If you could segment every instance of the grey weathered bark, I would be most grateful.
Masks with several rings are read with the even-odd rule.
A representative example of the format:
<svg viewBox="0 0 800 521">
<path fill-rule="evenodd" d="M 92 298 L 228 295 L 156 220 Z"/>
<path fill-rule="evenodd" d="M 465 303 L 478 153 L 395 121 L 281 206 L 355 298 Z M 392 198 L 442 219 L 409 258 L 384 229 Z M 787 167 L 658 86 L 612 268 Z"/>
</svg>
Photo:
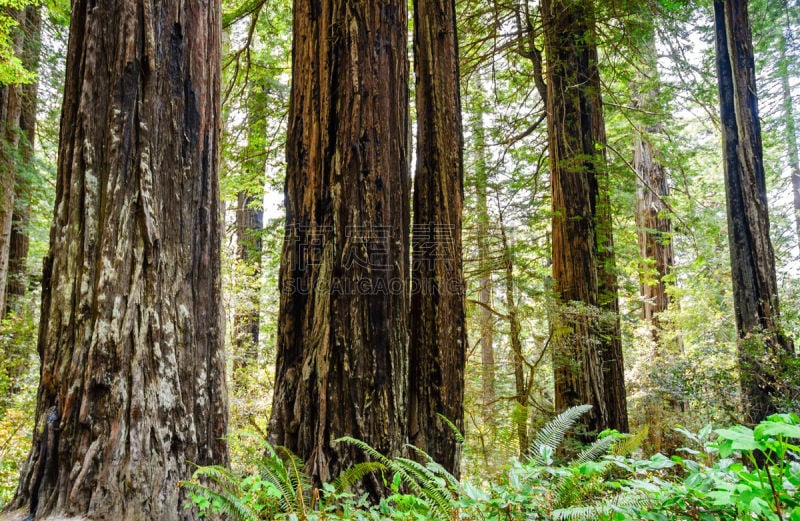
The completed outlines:
<svg viewBox="0 0 800 521">
<path fill-rule="evenodd" d="M 593 6 L 590 0 L 543 0 L 542 10 L 547 68 L 547 112 L 553 213 L 552 232 L 554 288 L 560 305 L 551 322 L 555 385 L 556 410 L 580 404 L 591 404 L 593 408 L 586 422 L 587 430 L 597 432 L 608 427 L 627 430 L 627 423 L 621 350 L 619 344 L 615 275 L 613 269 L 613 248 L 607 192 L 603 190 L 605 161 L 602 147 L 605 142 L 594 30 Z"/>
<path fill-rule="evenodd" d="M 756 423 L 777 410 L 778 395 L 790 390 L 782 388 L 783 361 L 794 352 L 791 343 L 780 330 L 778 294 L 773 250 L 769 234 L 769 223 L 752 43 L 746 0 L 714 0 L 716 55 L 721 118 L 729 236 L 736 325 L 739 338 L 738 347 L 742 398 L 745 422 Z M 787 385 L 797 386 L 793 381 Z"/>
<path fill-rule="evenodd" d="M 462 269 L 463 145 L 455 12 L 455 1 L 414 0 L 414 47 L 416 82 L 417 140 L 417 166 L 414 184 L 414 223 L 412 268 L 411 331 L 409 366 L 409 440 L 456 476 L 460 474 L 460 446 L 450 426 L 438 416 L 443 416 L 463 432 L 464 369 L 466 354 L 465 300 Z"/>
<path fill-rule="evenodd" d="M 27 287 L 27 261 L 29 244 L 28 223 L 30 212 L 30 205 L 27 199 L 29 191 L 27 176 L 19 174 L 20 170 L 32 169 L 34 154 L 38 84 L 38 79 L 21 86 L 19 161 L 15 183 L 15 199 L 9 243 L 8 278 L 6 288 L 6 311 L 13 309 L 15 300 L 25 295 Z M 20 22 L 23 33 L 23 40 L 21 60 L 22 64 L 27 70 L 34 71 L 38 69 L 41 40 L 41 21 L 40 8 L 36 6 L 27 6 L 24 10 L 24 20 Z"/>
<path fill-rule="evenodd" d="M 76 0 L 72 5 L 57 173 L 55 208 L 49 250 L 43 274 L 41 320 L 38 345 L 41 367 L 32 450 L 23 470 L 13 506 L 28 507 L 36 520 L 58 515 L 129 521 L 146 519 L 175 520 L 195 518 L 183 505 L 187 498 L 177 482 L 190 476 L 196 464 L 226 463 L 225 435 L 227 415 L 220 286 L 220 232 L 218 178 L 220 118 L 220 3 L 188 3 L 166 0 L 95 2 Z"/>
<path fill-rule="evenodd" d="M 334 440 L 346 434 L 363 440 L 384 454 L 399 455 L 406 441 L 408 366 L 408 237 L 410 181 L 408 167 L 408 119 L 407 6 L 404 0 L 356 3 L 343 0 L 324 0 L 314 3 L 294 1 L 293 66 L 287 141 L 286 228 L 280 270 L 280 302 L 275 391 L 268 435 L 273 443 L 287 447 L 306 460 L 306 469 L 318 485 L 365 457 L 358 449 Z M 362 486 L 374 496 L 387 493 L 380 476 L 368 476 Z"/>
</svg>

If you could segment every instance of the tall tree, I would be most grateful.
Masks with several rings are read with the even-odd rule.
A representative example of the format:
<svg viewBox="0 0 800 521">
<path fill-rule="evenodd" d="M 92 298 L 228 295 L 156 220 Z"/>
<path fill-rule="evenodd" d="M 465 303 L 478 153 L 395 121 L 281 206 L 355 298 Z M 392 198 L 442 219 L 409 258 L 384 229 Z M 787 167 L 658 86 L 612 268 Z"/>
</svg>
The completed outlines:
<svg viewBox="0 0 800 521">
<path fill-rule="evenodd" d="M 778 48 L 779 52 L 778 73 L 781 83 L 782 104 L 784 113 L 785 135 L 792 185 L 796 233 L 800 242 L 800 154 L 798 150 L 798 140 L 793 102 L 790 69 L 789 65 L 790 61 L 788 50 L 788 39 L 791 34 L 791 20 L 789 16 L 789 9 L 788 2 L 784 0 L 782 10 L 785 17 L 785 27 L 780 30 L 778 37 Z"/>
<path fill-rule="evenodd" d="M 414 50 L 416 75 L 417 157 L 414 191 L 414 220 L 412 274 L 410 366 L 409 439 L 457 477 L 460 472 L 460 446 L 452 429 L 440 416 L 452 422 L 463 433 L 464 370 L 466 355 L 465 299 L 463 286 L 461 230 L 463 202 L 463 145 L 455 12 L 455 1 L 415 0 L 414 5 Z"/>
<path fill-rule="evenodd" d="M 237 256 L 239 260 L 245 267 L 245 275 L 251 280 L 243 292 L 234 317 L 234 328 L 233 335 L 234 341 L 238 346 L 237 352 L 240 357 L 237 362 L 234 372 L 239 368 L 245 369 L 257 360 L 258 352 L 260 316 L 259 293 L 257 289 L 259 277 L 262 251 L 263 213 L 261 208 L 262 202 L 253 194 L 248 191 L 244 190 L 237 193 L 236 226 Z"/>
<path fill-rule="evenodd" d="M 19 146 L 21 139 L 20 118 L 22 109 L 23 85 L 16 83 L 0 84 L 0 315 L 5 314 L 6 302 L 6 288 L 8 281 L 10 247 L 13 213 L 16 196 L 16 184 L 19 159 Z M 18 25 L 10 35 L 12 49 L 16 57 L 21 57 L 24 45 L 24 31 Z M 3 6 L 2 15 L 19 24 L 25 22 L 25 10 L 11 9 Z"/>
<path fill-rule="evenodd" d="M 177 482 L 190 476 L 196 464 L 226 463 L 225 441 L 227 415 L 223 335 L 220 307 L 220 227 L 218 198 L 220 37 L 220 3 L 185 3 L 172 0 L 136 2 L 132 0 L 98 3 L 79 0 L 73 2 L 60 135 L 54 218 L 43 277 L 39 348 L 41 371 L 32 449 L 23 470 L 13 506 L 29 508 L 34 519 L 57 515 L 120 520 L 160 519 L 165 520 L 193 519 Z"/>
<path fill-rule="evenodd" d="M 271 442 L 287 447 L 302 457 L 318 485 L 365 456 L 349 444 L 335 443 L 344 434 L 363 440 L 385 454 L 399 454 L 406 439 L 408 335 L 408 236 L 410 184 L 408 165 L 407 6 L 405 1 L 359 2 L 324 0 L 315 3 L 294 1 L 293 67 L 287 142 L 286 225 L 280 272 L 280 301 L 275 391 L 269 429 Z M 380 477 L 368 476 L 363 487 L 375 496 L 386 493 Z"/>
<path fill-rule="evenodd" d="M 739 338 L 738 347 L 742 399 L 746 421 L 756 423 L 777 410 L 777 398 L 785 389 L 781 388 L 783 361 L 794 352 L 790 342 L 782 333 L 779 322 L 779 307 L 773 248 L 769 237 L 769 222 L 752 42 L 747 0 L 714 0 L 716 51 L 728 223 L 736 325 Z"/>
<path fill-rule="evenodd" d="M 488 207 L 488 172 L 484 118 L 485 109 L 483 85 L 479 73 L 475 77 L 475 92 L 470 98 L 470 126 L 473 137 L 472 144 L 474 148 L 474 183 L 477 218 L 477 233 L 479 293 L 478 297 L 479 307 L 479 321 L 481 360 L 482 400 L 482 415 L 484 424 L 493 424 L 494 404 L 496 397 L 496 374 L 494 344 L 494 313 L 492 309 L 492 267 L 489 243 L 489 231 L 490 217 Z"/>
<path fill-rule="evenodd" d="M 27 261 L 29 245 L 28 224 L 30 212 L 29 190 L 29 171 L 33 166 L 38 88 L 38 79 L 21 86 L 19 162 L 16 169 L 15 192 L 15 199 L 9 243 L 8 277 L 5 302 L 8 310 L 13 308 L 15 299 L 24 295 L 27 288 Z M 24 10 L 24 19 L 21 24 L 23 35 L 21 62 L 27 70 L 36 71 L 38 67 L 41 42 L 41 19 L 40 8 L 36 6 L 27 6 Z"/>
<path fill-rule="evenodd" d="M 605 174 L 603 145 L 605 140 L 594 28 L 594 9 L 592 0 L 544 0 L 541 5 L 545 41 L 548 132 L 553 213 L 552 222 L 553 278 L 559 308 L 552 321 L 556 410 L 580 404 L 590 404 L 594 407 L 586 423 L 588 431 L 598 431 L 610 427 L 626 430 L 627 424 L 621 350 L 619 346 L 615 277 L 613 273 L 613 250 L 607 194 L 602 194 L 600 183 Z"/>
</svg>

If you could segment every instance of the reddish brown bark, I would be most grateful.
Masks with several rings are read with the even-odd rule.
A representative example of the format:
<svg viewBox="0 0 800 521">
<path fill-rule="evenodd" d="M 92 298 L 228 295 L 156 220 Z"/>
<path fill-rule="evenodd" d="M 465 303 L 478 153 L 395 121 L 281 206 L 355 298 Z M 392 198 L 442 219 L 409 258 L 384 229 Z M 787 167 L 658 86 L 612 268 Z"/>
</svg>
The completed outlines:
<svg viewBox="0 0 800 521">
<path fill-rule="evenodd" d="M 15 184 L 16 203 L 14 206 L 9 243 L 8 279 L 6 289 L 6 306 L 8 311 L 13 308 L 15 300 L 25 294 L 27 287 L 27 261 L 29 244 L 28 225 L 30 210 L 28 175 L 19 174 L 30 174 L 23 171 L 33 168 L 36 122 L 36 114 L 38 90 L 38 79 L 30 83 L 21 86 L 21 94 L 19 160 Z M 38 67 L 41 41 L 41 19 L 39 7 L 27 6 L 24 11 L 21 26 L 23 33 L 23 40 L 21 60 L 22 64 L 27 70 L 36 71 Z"/>
<path fill-rule="evenodd" d="M 598 432 L 608 427 L 627 430 L 627 420 L 617 308 L 612 235 L 604 169 L 605 165 L 603 146 L 605 142 L 594 30 L 592 1 L 543 0 L 542 10 L 547 68 L 547 110 L 553 215 L 552 234 L 554 288 L 560 304 L 552 322 L 556 410 L 589 403 L 593 408 L 586 422 L 587 430 Z"/>
<path fill-rule="evenodd" d="M 42 363 L 32 448 L 13 505 L 28 508 L 37 520 L 56 515 L 122 520 L 156 519 L 169 521 L 195 517 L 183 508 L 186 497 L 177 482 L 190 476 L 196 464 L 226 463 L 226 396 L 220 303 L 220 227 L 218 197 L 220 41 L 220 3 L 132 1 L 98 2 L 76 0 L 72 7 L 58 163 L 54 219 L 42 283 L 42 308 L 38 347 Z"/>
<path fill-rule="evenodd" d="M 280 270 L 281 298 L 279 316 L 275 393 L 269 428 L 271 442 L 288 447 L 306 461 L 306 469 L 318 485 L 366 456 L 353 446 L 334 441 L 345 434 L 363 440 L 386 455 L 399 455 L 406 440 L 408 329 L 408 225 L 409 221 L 408 120 L 407 6 L 405 0 L 362 2 L 327 0 L 311 2 L 294 1 L 293 67 L 287 141 L 286 228 Z M 387 489 L 379 476 L 368 476 L 362 486 L 374 496 L 384 495 Z"/>
<path fill-rule="evenodd" d="M 417 165 L 414 188 L 414 219 L 412 276 L 410 361 L 409 372 L 409 436 L 411 441 L 457 477 L 460 473 L 460 446 L 452 429 L 438 415 L 445 417 L 463 432 L 464 376 L 466 337 L 461 235 L 463 200 L 463 146 L 457 45 L 454 1 L 415 0 L 414 5 L 414 42 L 416 78 L 417 142 Z"/>
</svg>

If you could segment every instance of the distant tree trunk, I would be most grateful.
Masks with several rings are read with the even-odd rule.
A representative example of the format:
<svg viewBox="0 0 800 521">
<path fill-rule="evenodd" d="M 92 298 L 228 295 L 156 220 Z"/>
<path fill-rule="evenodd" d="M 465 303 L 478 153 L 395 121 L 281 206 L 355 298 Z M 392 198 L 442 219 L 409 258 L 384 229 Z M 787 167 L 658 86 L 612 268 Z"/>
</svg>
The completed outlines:
<svg viewBox="0 0 800 521">
<path fill-rule="evenodd" d="M 30 201 L 25 200 L 23 205 L 18 199 L 13 212 L 9 248 L 8 282 L 6 288 L 6 312 L 14 307 L 15 300 L 25 295 L 27 287 L 27 261 L 29 245 L 28 224 L 30 212 Z M 38 83 L 38 79 L 21 87 L 21 106 L 19 127 L 21 135 L 19 146 L 19 169 L 31 169 L 34 155 Z M 22 50 L 22 64 L 27 70 L 34 71 L 38 69 L 41 40 L 41 17 L 39 7 L 29 6 L 24 9 L 24 21 L 22 25 L 24 40 Z M 29 188 L 25 176 L 16 175 L 15 190 L 17 198 L 27 199 Z"/>
<path fill-rule="evenodd" d="M 345 434 L 363 440 L 385 454 L 398 455 L 405 444 L 408 361 L 408 225 L 409 221 L 408 122 L 407 3 L 400 0 L 355 3 L 326 0 L 314 3 L 294 1 L 293 67 L 287 141 L 286 228 L 280 270 L 280 302 L 275 391 L 269 428 L 271 443 L 286 446 L 305 460 L 307 470 L 319 485 L 366 456 L 350 445 L 334 441 Z M 380 476 L 368 476 L 362 486 L 375 497 L 388 492 Z"/>
<path fill-rule="evenodd" d="M 673 269 L 672 223 L 668 215 L 665 200 L 669 195 L 667 172 L 660 160 L 658 150 L 654 142 L 657 135 L 664 131 L 658 115 L 659 78 L 653 21 L 642 19 L 647 31 L 641 41 L 643 49 L 639 72 L 633 86 L 633 106 L 641 110 L 642 122 L 634 129 L 633 165 L 636 175 L 636 218 L 639 252 L 641 259 L 639 274 L 642 305 L 642 318 L 646 322 L 652 343 L 650 363 L 654 371 L 659 371 L 663 363 L 680 354 L 680 342 L 666 339 L 660 314 L 666 311 L 671 303 L 667 290 L 666 278 Z M 671 412 L 683 406 L 671 394 L 651 388 L 650 397 L 645 404 L 644 413 L 649 429 L 648 437 L 654 450 L 659 451 L 669 448 L 664 444 L 671 438 L 672 427 L 666 420 Z"/>
<path fill-rule="evenodd" d="M 607 193 L 602 195 L 599 183 L 605 166 L 603 152 L 598 150 L 605 142 L 594 36 L 593 6 L 591 1 L 543 0 L 542 6 L 547 72 L 547 111 L 553 212 L 552 235 L 554 288 L 560 305 L 551 322 L 556 410 L 589 403 L 593 408 L 586 421 L 586 430 L 597 432 L 611 426 L 624 431 L 628 424 L 624 406 L 624 385 L 621 372 L 621 353 L 618 348 L 618 316 L 614 316 L 610 327 L 604 314 L 616 312 L 616 281 L 612 282 L 613 254 Z"/>
<path fill-rule="evenodd" d="M 528 426 L 529 408 L 528 410 L 529 387 L 526 383 L 525 376 L 525 360 L 522 346 L 521 333 L 521 327 L 515 293 L 515 284 L 513 256 L 505 225 L 501 222 L 501 235 L 503 250 L 503 259 L 505 270 L 505 292 L 506 306 L 509 325 L 509 332 L 513 361 L 516 401 L 519 409 L 515 415 L 515 425 L 519 446 L 520 458 L 527 453 L 529 447 Z"/>
<path fill-rule="evenodd" d="M 794 352 L 790 342 L 780 331 L 779 308 L 773 249 L 770 240 L 767 202 L 752 44 L 746 0 L 714 0 L 716 49 L 728 215 L 728 225 L 736 322 L 739 337 L 738 350 L 745 421 L 756 423 L 777 410 L 777 399 L 781 393 L 782 361 Z"/>
<path fill-rule="evenodd" d="M 455 14 L 455 1 L 414 0 L 414 45 L 416 74 L 417 146 L 417 166 L 414 188 L 414 220 L 412 274 L 410 366 L 409 436 L 412 443 L 422 449 L 457 477 L 460 473 L 460 445 L 450 427 L 437 416 L 443 416 L 463 432 L 464 371 L 466 351 L 465 299 L 463 285 L 461 232 L 463 201 L 463 145 Z"/>
<path fill-rule="evenodd" d="M 480 305 L 479 312 L 481 359 L 482 401 L 482 417 L 484 424 L 494 425 L 494 405 L 496 398 L 496 374 L 494 350 L 494 315 L 492 309 L 492 268 L 489 247 L 489 229 L 490 219 L 487 200 L 488 184 L 484 119 L 483 87 L 480 76 L 476 75 L 475 95 L 471 103 L 471 128 L 475 153 L 474 162 L 474 176 L 477 217 L 477 233 L 479 284 L 478 301 Z"/>
<path fill-rule="evenodd" d="M 9 275 L 9 261 L 12 223 L 16 192 L 15 187 L 20 160 L 19 155 L 20 131 L 20 118 L 22 109 L 23 85 L 19 84 L 0 85 L 0 316 L 6 312 L 6 291 Z M 11 30 L 11 46 L 16 56 L 22 56 L 24 41 L 24 31 L 18 27 Z M 25 21 L 25 10 L 13 10 L 6 8 L 6 14 L 21 24 Z"/>
<path fill-rule="evenodd" d="M 260 310 L 258 286 L 261 270 L 263 215 L 259 198 L 245 191 L 240 191 L 237 198 L 236 223 L 237 257 L 245 266 L 246 275 L 249 280 L 246 285 L 241 302 L 235 312 L 233 338 L 236 345 L 238 358 L 234 368 L 235 373 L 250 366 L 258 360 L 258 353 L 260 317 Z"/>
<path fill-rule="evenodd" d="M 28 507 L 36 520 L 59 515 L 128 521 L 195 519 L 177 482 L 190 476 L 196 464 L 227 463 L 225 437 L 227 416 L 220 281 L 220 224 L 218 207 L 220 3 L 147 2 L 91 2 L 75 0 L 72 9 L 57 175 L 55 208 L 49 253 L 45 261 L 39 343 L 41 370 L 32 450 L 23 470 L 13 506 Z"/>
<path fill-rule="evenodd" d="M 797 237 L 800 243 L 800 157 L 798 149 L 797 133 L 790 80 L 790 76 L 787 53 L 787 33 L 791 34 L 790 22 L 788 16 L 788 7 L 784 2 L 784 7 L 787 11 L 786 18 L 786 33 L 782 29 L 779 38 L 779 60 L 778 69 L 781 81 L 784 116 L 788 157 L 791 174 L 796 231 Z"/>
<path fill-rule="evenodd" d="M 604 373 L 605 397 L 608 409 L 608 427 L 623 432 L 629 431 L 627 407 L 618 294 L 618 288 L 610 194 L 611 189 L 605 154 L 606 139 L 600 79 L 596 66 L 597 62 L 597 48 L 592 45 L 590 63 L 594 69 L 588 91 L 592 106 L 591 117 L 596 150 L 595 156 L 598 191 L 595 222 L 598 280 L 598 301 L 601 312 L 599 325 L 600 329 L 597 341 Z"/>
</svg>

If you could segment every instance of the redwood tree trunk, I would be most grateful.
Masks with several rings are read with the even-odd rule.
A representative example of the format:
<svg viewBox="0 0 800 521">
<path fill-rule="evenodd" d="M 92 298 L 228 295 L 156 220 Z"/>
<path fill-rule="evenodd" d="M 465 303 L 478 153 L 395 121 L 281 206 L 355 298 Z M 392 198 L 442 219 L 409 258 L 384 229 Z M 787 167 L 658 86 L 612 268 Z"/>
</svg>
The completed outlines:
<svg viewBox="0 0 800 521">
<path fill-rule="evenodd" d="M 263 215 L 260 201 L 248 192 L 243 191 L 238 194 L 236 214 L 237 257 L 245 266 L 245 275 L 251 280 L 244 283 L 245 287 L 237 306 L 234 318 L 233 342 L 239 347 L 236 351 L 238 357 L 234 366 L 234 374 L 256 362 L 258 357 L 260 314 L 260 298 L 258 286 L 261 270 Z"/>
<path fill-rule="evenodd" d="M 10 246 L 13 212 L 15 202 L 17 173 L 19 165 L 20 119 L 22 109 L 23 85 L 18 84 L 0 85 L 0 316 L 4 315 L 6 307 L 6 287 L 8 282 Z M 24 42 L 24 34 L 20 27 L 11 30 L 10 36 L 12 48 L 16 56 L 21 56 Z M 23 25 L 25 18 L 25 10 L 13 10 L 5 7 L 7 15 Z"/>
<path fill-rule="evenodd" d="M 521 333 L 521 327 L 515 295 L 514 272 L 513 258 L 511 248 L 506 231 L 505 223 L 501 223 L 501 235 L 503 251 L 503 261 L 505 268 L 505 293 L 506 307 L 509 325 L 509 329 L 515 385 L 515 395 L 519 411 L 514 416 L 515 427 L 517 434 L 520 458 L 528 453 L 530 443 L 528 433 L 529 400 L 530 382 L 526 383 L 525 372 L 525 361 L 522 344 Z"/>
<path fill-rule="evenodd" d="M 787 148 L 793 194 L 794 210 L 797 239 L 800 244 L 800 156 L 798 149 L 797 134 L 793 104 L 787 48 L 787 34 L 791 34 L 791 29 L 789 15 L 789 9 L 785 1 L 783 6 L 786 16 L 786 25 L 785 30 L 782 29 L 779 38 L 779 60 L 778 70 L 781 82 L 784 117 L 786 132 L 785 136 L 787 144 Z"/>
<path fill-rule="evenodd" d="M 269 428 L 271 442 L 288 447 L 306 461 L 306 469 L 318 485 L 366 456 L 349 444 L 335 443 L 336 438 L 347 435 L 359 438 L 387 455 L 399 455 L 406 440 L 407 361 L 408 351 L 408 225 L 409 221 L 408 120 L 407 6 L 404 0 L 358 3 L 342 0 L 294 1 L 293 67 L 287 141 L 286 226 L 280 271 L 281 300 L 279 314 L 275 393 Z M 367 476 L 363 487 L 375 496 L 387 493 L 380 476 Z"/>
<path fill-rule="evenodd" d="M 594 35 L 593 9 L 591 0 L 543 0 L 542 9 L 547 67 L 547 111 L 553 212 L 552 233 L 554 288 L 560 304 L 551 321 L 556 409 L 561 410 L 578 404 L 591 404 L 593 408 L 586 421 L 586 430 L 598 432 L 610 426 L 623 430 L 627 427 L 616 309 L 616 284 L 613 268 L 613 245 L 607 196 L 602 194 L 599 185 L 605 164 L 602 148 L 605 141 Z"/>
<path fill-rule="evenodd" d="M 27 260 L 29 244 L 29 237 L 27 229 L 30 212 L 29 189 L 25 175 L 17 175 L 15 182 L 15 192 L 17 200 L 13 212 L 9 246 L 8 279 L 6 289 L 6 306 L 8 311 L 13 308 L 15 300 L 25 295 L 27 287 Z M 21 135 L 19 146 L 19 158 L 18 171 L 33 168 L 38 87 L 38 79 L 21 87 L 21 106 L 19 128 Z M 22 64 L 27 70 L 34 71 L 38 69 L 41 40 L 41 18 L 39 7 L 29 6 L 24 9 L 24 19 L 21 24 L 24 36 L 22 48 Z"/>
<path fill-rule="evenodd" d="M 416 73 L 417 147 L 417 167 L 415 176 L 411 314 L 409 429 L 410 440 L 457 477 L 460 473 L 460 446 L 451 428 L 439 415 L 451 421 L 463 433 L 464 370 L 466 353 L 465 302 L 462 269 L 463 145 L 455 13 L 455 1 L 415 0 L 414 5 L 414 44 Z"/>
<path fill-rule="evenodd" d="M 746 0 L 714 0 L 716 50 L 728 216 L 728 224 L 736 324 L 739 337 L 738 348 L 742 397 L 745 421 L 756 423 L 777 410 L 777 400 L 780 394 L 791 390 L 782 388 L 782 361 L 793 353 L 791 343 L 780 331 L 778 294 L 772 245 L 770 241 L 768 213 L 752 43 Z M 796 382 L 786 382 L 786 385 L 796 386 Z"/>
<path fill-rule="evenodd" d="M 39 343 L 41 370 L 33 444 L 13 504 L 29 507 L 36 520 L 58 515 L 134 521 L 194 519 L 192 512 L 184 509 L 185 495 L 177 482 L 190 476 L 196 464 L 226 463 L 225 441 L 227 415 L 220 286 L 220 228 L 218 197 L 220 41 L 220 3 L 133 1 L 100 2 L 74 1 L 72 8 L 58 163 L 55 208 L 49 252 L 45 262 Z"/>
<path fill-rule="evenodd" d="M 471 105 L 471 129 L 474 137 L 473 144 L 475 152 L 474 165 L 476 207 L 477 213 L 477 233 L 479 284 L 478 302 L 480 302 L 479 317 L 480 344 L 481 354 L 482 406 L 482 417 L 484 424 L 494 426 L 494 414 L 496 395 L 496 374 L 494 350 L 494 314 L 492 310 L 492 269 L 489 245 L 489 230 L 490 218 L 488 208 L 488 182 L 486 152 L 486 140 L 484 122 L 484 94 L 480 77 L 476 74 L 475 95 Z"/>
</svg>

